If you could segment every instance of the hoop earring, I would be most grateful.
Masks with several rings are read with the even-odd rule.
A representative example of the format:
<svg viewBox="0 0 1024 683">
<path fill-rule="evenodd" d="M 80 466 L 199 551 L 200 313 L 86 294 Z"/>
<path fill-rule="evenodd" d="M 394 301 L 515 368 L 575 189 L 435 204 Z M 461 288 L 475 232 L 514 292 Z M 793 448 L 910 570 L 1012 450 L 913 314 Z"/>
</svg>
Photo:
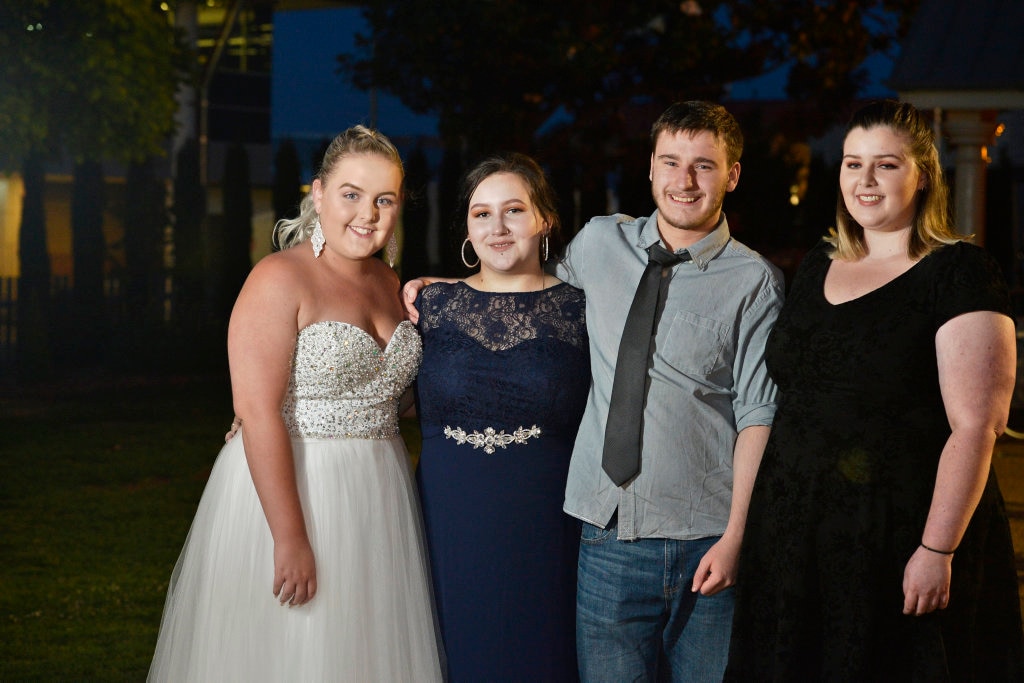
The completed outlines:
<svg viewBox="0 0 1024 683">
<path fill-rule="evenodd" d="M 478 256 L 476 263 L 470 264 L 467 260 L 465 256 L 465 248 L 466 244 L 470 242 L 468 236 L 464 241 L 460 249 L 460 253 L 461 259 L 466 268 L 473 269 L 481 263 Z"/>
<path fill-rule="evenodd" d="M 385 248 L 385 256 L 389 266 L 393 268 L 398 256 L 399 246 L 394 232 L 393 231 Z"/>
<path fill-rule="evenodd" d="M 314 255 L 315 258 L 319 258 L 326 242 L 318 215 L 315 222 L 314 228 L 310 237 L 310 242 L 312 246 Z"/>
<path fill-rule="evenodd" d="M 549 248 L 548 235 L 544 233 L 543 238 L 543 243 L 542 256 L 541 260 L 542 264 L 547 262 L 549 255 Z"/>
</svg>

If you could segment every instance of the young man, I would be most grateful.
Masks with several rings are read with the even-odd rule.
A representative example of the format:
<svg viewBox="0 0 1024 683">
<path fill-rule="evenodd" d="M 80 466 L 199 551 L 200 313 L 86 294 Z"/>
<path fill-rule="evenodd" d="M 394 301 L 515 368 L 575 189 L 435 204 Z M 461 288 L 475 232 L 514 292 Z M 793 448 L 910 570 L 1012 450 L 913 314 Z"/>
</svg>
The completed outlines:
<svg viewBox="0 0 1024 683">
<path fill-rule="evenodd" d="M 572 241 L 555 274 L 585 291 L 593 383 L 572 457 L 564 510 L 583 522 L 577 594 L 577 640 L 581 677 L 585 681 L 721 681 L 727 659 L 733 604 L 732 590 L 751 489 L 774 414 L 776 391 L 762 360 L 765 342 L 783 301 L 782 274 L 761 256 L 731 238 L 721 204 L 739 181 L 743 137 L 735 118 L 719 105 L 695 101 L 674 104 L 653 124 L 650 178 L 657 211 L 650 217 L 634 219 L 620 215 L 593 218 Z M 637 285 L 648 266 L 649 249 L 658 244 L 682 259 L 652 276 L 662 300 L 653 321 L 624 334 Z M 644 373 L 634 393 L 638 418 L 619 423 L 619 381 L 615 368 L 630 349 L 640 348 L 640 365 L 623 375 Z M 639 461 L 613 480 L 605 469 L 629 440 L 639 445 Z M 629 424 L 640 424 L 640 433 L 620 441 Z"/>
</svg>

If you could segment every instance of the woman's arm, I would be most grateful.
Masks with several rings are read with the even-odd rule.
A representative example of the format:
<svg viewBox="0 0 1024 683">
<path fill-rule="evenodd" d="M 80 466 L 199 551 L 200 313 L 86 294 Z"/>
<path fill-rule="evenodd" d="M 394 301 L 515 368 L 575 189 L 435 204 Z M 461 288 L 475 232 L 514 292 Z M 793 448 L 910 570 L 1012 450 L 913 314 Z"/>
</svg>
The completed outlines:
<svg viewBox="0 0 1024 683">
<path fill-rule="evenodd" d="M 290 363 L 297 335 L 298 285 L 289 278 L 289 264 L 276 259 L 257 264 L 239 295 L 232 313 L 228 333 L 228 350 L 235 415 L 245 423 L 241 433 L 250 472 L 274 541 L 274 574 L 273 593 L 282 604 L 301 605 L 313 598 L 316 592 L 315 563 L 298 494 L 291 441 L 280 412 L 290 374 Z"/>
<path fill-rule="evenodd" d="M 903 586 L 905 596 L 904 613 L 923 614 L 948 605 L 952 555 L 958 545 L 977 506 L 988 477 L 995 440 L 1004 430 L 1015 381 L 1016 365 L 1015 329 L 1011 318 L 994 312 L 976 311 L 961 315 L 945 323 L 935 335 L 940 387 L 945 408 L 952 432 L 940 457 L 930 509 L 919 547 L 909 560 L 905 570 Z"/>
</svg>

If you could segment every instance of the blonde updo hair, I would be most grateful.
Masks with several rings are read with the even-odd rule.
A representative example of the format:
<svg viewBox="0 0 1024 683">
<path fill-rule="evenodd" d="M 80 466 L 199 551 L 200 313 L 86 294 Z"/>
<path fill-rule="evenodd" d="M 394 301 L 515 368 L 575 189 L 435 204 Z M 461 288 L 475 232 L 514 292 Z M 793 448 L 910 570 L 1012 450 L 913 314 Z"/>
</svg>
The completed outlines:
<svg viewBox="0 0 1024 683">
<path fill-rule="evenodd" d="M 854 113 L 846 129 L 846 134 L 857 128 L 868 130 L 877 127 L 887 127 L 905 139 L 909 157 L 920 173 L 923 180 L 923 187 L 917 193 L 914 221 L 908 245 L 908 256 L 913 259 L 923 257 L 939 246 L 958 242 L 963 238 L 954 230 L 949 213 L 948 193 L 932 128 L 912 104 L 892 100 L 882 100 L 867 105 Z M 837 202 L 836 229 L 831 229 L 824 239 L 833 246 L 830 256 L 834 259 L 857 260 L 868 254 L 863 228 L 854 219 L 847 208 L 841 191 Z"/>
<path fill-rule="evenodd" d="M 355 155 L 368 154 L 378 155 L 394 163 L 400 170 L 404 179 L 404 169 L 400 155 L 396 147 L 384 134 L 362 125 L 355 125 L 336 136 L 327 148 L 320 166 L 314 177 L 323 183 L 334 171 L 340 161 L 346 157 Z M 309 239 L 318 217 L 313 199 L 311 189 L 301 201 L 299 215 L 292 219 L 283 219 L 277 222 L 274 229 L 274 241 L 282 250 Z"/>
</svg>

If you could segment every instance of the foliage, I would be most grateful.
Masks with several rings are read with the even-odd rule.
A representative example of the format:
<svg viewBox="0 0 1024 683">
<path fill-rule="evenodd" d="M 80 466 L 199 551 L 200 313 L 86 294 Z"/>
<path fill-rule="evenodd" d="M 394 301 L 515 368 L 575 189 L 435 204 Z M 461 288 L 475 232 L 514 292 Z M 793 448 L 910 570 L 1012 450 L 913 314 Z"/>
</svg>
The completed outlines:
<svg viewBox="0 0 1024 683">
<path fill-rule="evenodd" d="M 178 106 L 174 95 L 184 75 L 187 54 L 164 12 L 151 2 L 135 0 L 7 0 L 0 5 L 0 82 L 6 84 L 0 92 L 0 147 L 5 153 L 0 163 L 16 170 L 27 153 L 40 152 L 52 155 L 64 150 L 77 159 L 113 158 L 128 161 L 159 153 L 171 129 Z"/>
<path fill-rule="evenodd" d="M 556 114 L 564 114 L 588 131 L 585 146 L 606 147 L 630 132 L 627 117 L 632 106 L 652 101 L 659 112 L 669 101 L 698 98 L 719 99 L 731 82 L 759 75 L 785 64 L 792 65 L 788 87 L 793 97 L 818 98 L 826 106 L 838 106 L 855 95 L 866 79 L 861 64 L 868 53 L 888 47 L 903 32 L 916 0 L 842 0 L 834 3 L 817 0 L 654 0 L 630 3 L 601 0 L 528 1 L 516 0 L 369 0 L 364 11 L 373 34 L 362 36 L 355 52 L 339 55 L 340 69 L 362 88 L 376 88 L 397 96 L 414 111 L 438 113 L 443 138 L 464 141 L 472 151 L 505 146 L 527 150 L 537 131 Z"/>
<path fill-rule="evenodd" d="M 280 220 L 298 217 L 300 204 L 303 197 L 302 188 L 302 171 L 297 149 L 293 140 L 286 138 L 279 145 L 274 157 L 274 173 L 272 191 L 272 202 L 274 211 L 275 223 Z"/>
<path fill-rule="evenodd" d="M 219 243 L 219 269 L 221 276 L 218 313 L 223 321 L 227 320 L 236 299 L 252 266 L 250 251 L 252 240 L 252 224 L 253 212 L 249 157 L 242 143 L 234 143 L 227 148 L 222 184 L 223 196 L 223 218 Z"/>
</svg>

